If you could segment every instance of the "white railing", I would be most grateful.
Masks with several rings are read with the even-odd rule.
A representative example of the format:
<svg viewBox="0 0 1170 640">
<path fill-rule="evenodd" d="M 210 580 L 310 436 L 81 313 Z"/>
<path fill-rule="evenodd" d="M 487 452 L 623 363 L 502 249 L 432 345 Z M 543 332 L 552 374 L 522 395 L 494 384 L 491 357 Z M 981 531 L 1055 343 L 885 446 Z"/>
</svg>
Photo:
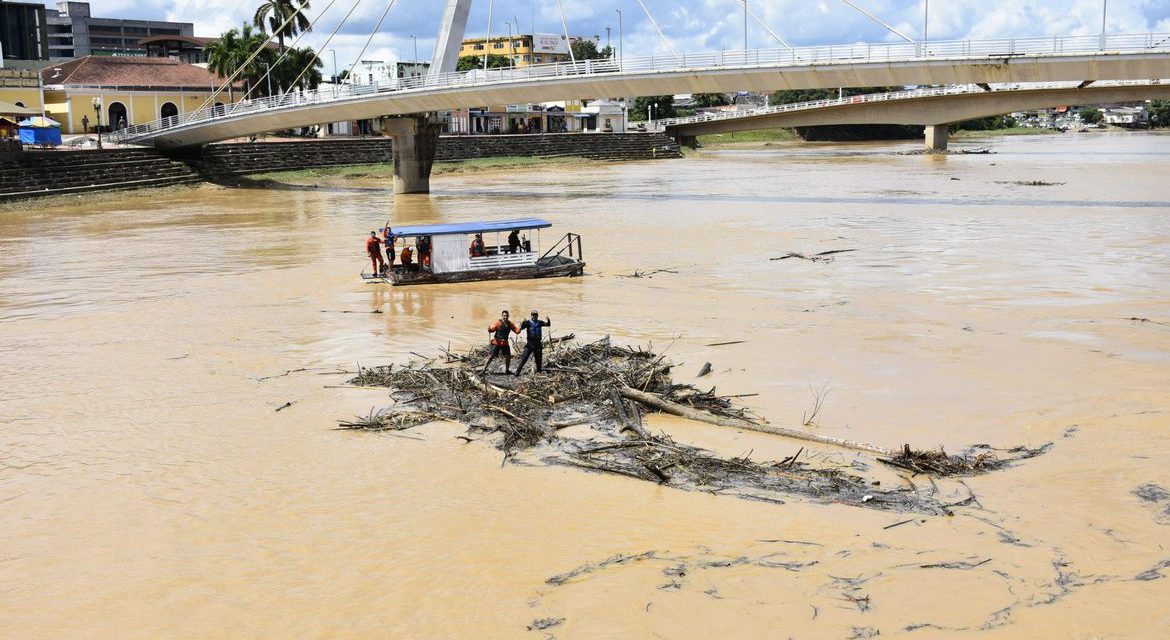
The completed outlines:
<svg viewBox="0 0 1170 640">
<path fill-rule="evenodd" d="M 1120 53 L 1170 52 L 1170 34 L 1119 34 L 1115 35 L 1071 36 L 988 40 L 942 41 L 926 43 L 894 43 L 860 44 L 658 55 L 544 64 L 518 68 L 489 69 L 401 79 L 389 84 L 342 85 L 242 101 L 228 105 L 204 108 L 177 116 L 125 128 L 109 135 L 112 142 L 131 142 L 147 140 L 163 132 L 198 126 L 268 110 L 297 108 L 327 103 L 372 99 L 387 93 L 408 93 L 444 89 L 542 81 L 559 78 L 616 74 L 631 75 L 734 68 L 748 68 L 909 61 L 928 59 L 974 59 L 1025 56 L 1113 55 Z"/>
<path fill-rule="evenodd" d="M 528 266 L 536 263 L 536 254 L 533 252 L 523 252 L 525 253 L 489 255 L 491 256 L 473 257 L 469 259 L 470 269 L 489 269 L 507 267 Z"/>
<path fill-rule="evenodd" d="M 854 104 L 858 104 L 988 92 L 988 90 L 974 84 L 941 87 L 872 94 L 865 94 L 793 103 L 789 103 L 742 110 L 723 110 L 683 117 L 656 120 L 649 123 L 652 129 L 657 130 L 702 123 L 760 117 L 774 114 Z M 992 92 L 1012 91 L 1030 91 L 1077 88 L 1081 83 L 1080 82 L 1022 83 L 990 86 Z M 1148 80 L 1103 81 L 1092 83 L 1092 87 L 1129 86 L 1143 86 L 1165 84 L 1167 80 Z"/>
</svg>

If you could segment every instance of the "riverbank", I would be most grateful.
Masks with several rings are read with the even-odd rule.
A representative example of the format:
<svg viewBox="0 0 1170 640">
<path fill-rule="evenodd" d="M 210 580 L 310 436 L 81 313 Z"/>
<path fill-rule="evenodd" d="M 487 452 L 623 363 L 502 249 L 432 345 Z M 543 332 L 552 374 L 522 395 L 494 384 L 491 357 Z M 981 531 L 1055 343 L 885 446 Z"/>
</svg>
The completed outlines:
<svg viewBox="0 0 1170 640">
<path fill-rule="evenodd" d="M 584 158 L 543 158 L 527 156 L 509 156 L 493 158 L 478 158 L 459 161 L 436 162 L 432 169 L 432 176 L 460 175 L 472 173 L 505 172 L 534 167 L 542 168 L 571 166 L 576 167 L 597 164 L 601 162 Z M 250 180 L 294 183 L 317 179 L 370 178 L 393 179 L 393 168 L 390 162 L 364 165 L 351 165 L 269 172 L 256 174 L 249 176 Z"/>
</svg>

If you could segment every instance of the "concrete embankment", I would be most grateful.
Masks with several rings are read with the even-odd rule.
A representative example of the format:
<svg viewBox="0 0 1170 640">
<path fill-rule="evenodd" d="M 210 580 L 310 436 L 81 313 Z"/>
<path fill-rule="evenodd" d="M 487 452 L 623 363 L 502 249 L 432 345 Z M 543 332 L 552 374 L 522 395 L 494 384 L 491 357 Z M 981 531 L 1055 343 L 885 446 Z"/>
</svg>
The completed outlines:
<svg viewBox="0 0 1170 640">
<path fill-rule="evenodd" d="M 197 182 L 202 179 L 217 181 L 250 174 L 356 165 L 392 163 L 392 143 L 387 137 L 372 137 L 276 142 L 212 144 L 186 157 L 169 158 L 152 149 L 123 149 L 80 151 L 29 151 L 0 155 L 0 202 L 34 197 L 153 187 Z M 631 133 L 623 134 L 564 134 L 497 136 L 457 136 L 440 138 L 435 161 L 448 162 L 497 157 L 583 158 L 606 161 L 647 160 L 682 157 L 678 145 L 665 134 Z"/>
<path fill-rule="evenodd" d="M 81 194 L 103 191 L 167 186 L 199 182 L 201 177 L 185 163 L 173 161 L 150 149 L 112 149 L 102 150 L 58 152 L 24 152 L 0 154 L 0 202 L 44 196 Z"/>
<path fill-rule="evenodd" d="M 627 134 L 567 134 L 488 136 L 453 136 L 440 138 L 435 160 L 439 162 L 451 162 L 494 157 L 532 157 L 551 158 L 574 157 L 606 161 L 648 160 L 682 157 L 679 147 L 669 136 L 653 133 L 631 133 Z M 389 138 L 373 137 L 361 139 L 335 139 L 257 143 L 226 143 L 209 145 L 203 149 L 201 158 L 194 161 L 203 173 L 213 179 L 222 179 L 251 174 L 352 165 L 392 163 L 392 145 Z"/>
</svg>

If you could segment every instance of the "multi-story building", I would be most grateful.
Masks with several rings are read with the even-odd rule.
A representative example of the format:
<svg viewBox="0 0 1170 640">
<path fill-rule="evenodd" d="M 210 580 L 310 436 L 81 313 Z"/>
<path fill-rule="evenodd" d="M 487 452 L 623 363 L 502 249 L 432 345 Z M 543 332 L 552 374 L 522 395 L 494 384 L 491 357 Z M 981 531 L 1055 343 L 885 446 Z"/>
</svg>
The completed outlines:
<svg viewBox="0 0 1170 640">
<path fill-rule="evenodd" d="M 569 51 L 570 42 L 596 39 L 579 36 L 572 36 L 567 40 L 560 34 L 537 34 L 533 35 L 492 36 L 490 42 L 484 37 L 467 38 L 462 41 L 459 56 L 477 56 L 481 57 L 485 54 L 500 55 L 510 58 L 516 68 L 521 68 L 529 65 L 567 61 L 571 59 Z"/>
<path fill-rule="evenodd" d="M 0 0 L 0 67 L 9 66 L 28 68 L 31 62 L 48 60 L 49 56 L 46 9 L 42 3 L 5 2 Z M 22 60 L 25 64 L 17 62 Z"/>
<path fill-rule="evenodd" d="M 193 23 L 184 23 L 130 19 L 92 17 L 88 2 L 57 2 L 57 10 L 47 12 L 49 58 L 56 60 L 72 59 L 92 55 L 123 56 L 147 56 L 147 48 L 141 44 L 141 40 L 154 36 L 177 36 L 194 37 Z"/>
</svg>

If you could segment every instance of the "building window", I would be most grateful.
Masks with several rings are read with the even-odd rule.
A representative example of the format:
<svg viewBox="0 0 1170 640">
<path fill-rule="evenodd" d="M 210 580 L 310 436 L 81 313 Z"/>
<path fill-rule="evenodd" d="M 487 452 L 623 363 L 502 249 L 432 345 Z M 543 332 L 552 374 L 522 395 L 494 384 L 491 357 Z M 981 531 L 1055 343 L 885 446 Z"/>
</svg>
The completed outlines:
<svg viewBox="0 0 1170 640">
<path fill-rule="evenodd" d="M 484 45 L 482 44 L 475 44 L 473 48 L 478 51 L 484 49 Z"/>
<path fill-rule="evenodd" d="M 162 105 L 160 112 L 161 118 L 172 118 L 178 116 L 178 108 L 174 103 L 167 102 Z"/>
</svg>

